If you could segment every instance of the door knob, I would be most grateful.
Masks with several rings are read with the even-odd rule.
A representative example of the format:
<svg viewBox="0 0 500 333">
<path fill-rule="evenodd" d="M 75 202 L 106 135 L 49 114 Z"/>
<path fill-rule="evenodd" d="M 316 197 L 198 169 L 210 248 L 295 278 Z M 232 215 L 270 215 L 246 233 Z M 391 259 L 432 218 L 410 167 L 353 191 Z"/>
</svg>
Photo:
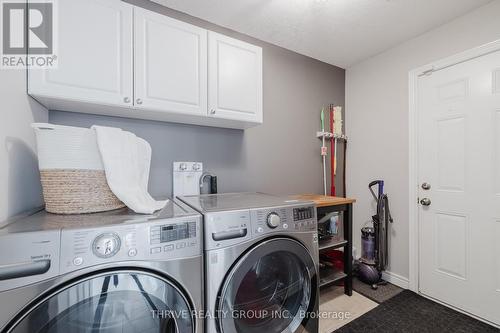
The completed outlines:
<svg viewBox="0 0 500 333">
<path fill-rule="evenodd" d="M 430 206 L 431 204 L 431 200 L 428 198 L 424 198 L 420 200 L 421 205 L 426 206 Z"/>
<path fill-rule="evenodd" d="M 424 182 L 424 184 L 423 182 L 421 186 L 422 188 L 422 189 L 426 190 L 430 190 L 431 188 L 431 184 Z"/>
<path fill-rule="evenodd" d="M 124 102 L 126 103 L 130 103 L 130 98 L 128 97 L 124 97 Z"/>
<path fill-rule="evenodd" d="M 210 113 L 213 114 L 217 113 L 216 112 L 216 110 L 215 109 L 211 109 Z"/>
<path fill-rule="evenodd" d="M 139 98 L 136 100 L 136 104 L 141 105 L 142 104 L 142 100 Z"/>
</svg>

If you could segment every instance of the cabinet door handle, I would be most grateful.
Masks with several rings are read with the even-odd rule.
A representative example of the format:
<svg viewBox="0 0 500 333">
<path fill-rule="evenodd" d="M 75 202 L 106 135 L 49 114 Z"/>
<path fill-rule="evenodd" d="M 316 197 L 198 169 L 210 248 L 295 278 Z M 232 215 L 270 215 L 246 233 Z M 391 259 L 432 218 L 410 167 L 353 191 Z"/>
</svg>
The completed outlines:
<svg viewBox="0 0 500 333">
<path fill-rule="evenodd" d="M 216 112 L 216 110 L 215 109 L 211 109 L 210 112 L 211 114 L 215 114 Z"/>
<path fill-rule="evenodd" d="M 143 103 L 142 99 L 138 98 L 136 101 L 136 104 L 141 105 Z"/>
<path fill-rule="evenodd" d="M 128 97 L 124 97 L 123 101 L 126 103 L 130 103 L 130 98 Z"/>
</svg>

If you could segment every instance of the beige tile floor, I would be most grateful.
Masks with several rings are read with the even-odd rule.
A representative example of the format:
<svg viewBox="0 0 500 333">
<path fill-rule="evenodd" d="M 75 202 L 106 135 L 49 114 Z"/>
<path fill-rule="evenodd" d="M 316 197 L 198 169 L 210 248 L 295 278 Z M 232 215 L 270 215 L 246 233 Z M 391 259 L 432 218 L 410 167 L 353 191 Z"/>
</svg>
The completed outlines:
<svg viewBox="0 0 500 333">
<path fill-rule="evenodd" d="M 367 312 L 379 305 L 378 304 L 365 297 L 353 291 L 353 295 L 350 297 L 344 294 L 344 287 L 331 287 L 322 291 L 320 299 L 320 333 L 330 333 Z"/>
</svg>

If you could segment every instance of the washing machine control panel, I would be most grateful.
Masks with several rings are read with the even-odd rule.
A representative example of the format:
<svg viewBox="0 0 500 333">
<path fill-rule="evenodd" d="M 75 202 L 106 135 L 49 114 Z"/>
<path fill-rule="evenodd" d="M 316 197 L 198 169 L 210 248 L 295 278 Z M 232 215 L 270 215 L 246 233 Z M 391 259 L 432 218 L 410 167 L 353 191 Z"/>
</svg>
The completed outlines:
<svg viewBox="0 0 500 333">
<path fill-rule="evenodd" d="M 311 206 L 286 207 L 254 210 L 251 211 L 253 230 L 254 235 L 262 235 L 274 232 L 304 232 L 317 230 L 316 212 L 315 208 L 312 204 Z"/>
<path fill-rule="evenodd" d="M 152 254 L 177 252 L 195 247 L 199 245 L 198 236 L 200 231 L 195 221 L 188 222 L 186 222 L 162 225 L 155 225 L 150 228 L 150 242 L 151 246 L 150 253 Z"/>
<path fill-rule="evenodd" d="M 151 230 L 150 239 L 152 244 L 157 244 L 170 242 L 182 240 L 196 237 L 197 233 L 196 222 L 185 222 L 185 223 L 158 225 L 152 226 L 150 230 Z"/>
<path fill-rule="evenodd" d="M 226 247 L 245 242 L 251 239 L 278 233 L 309 232 L 317 230 L 317 223 L 316 210 L 313 204 L 309 205 L 302 205 L 270 208 L 233 211 L 213 212 L 205 214 L 204 232 L 205 238 L 205 250 L 209 250 Z"/>
<path fill-rule="evenodd" d="M 315 216 L 315 208 L 312 206 L 306 206 L 308 207 L 303 207 L 293 208 L 293 220 L 296 222 L 306 220 L 310 220 L 314 218 Z"/>
<path fill-rule="evenodd" d="M 121 241 L 119 236 L 115 233 L 104 233 L 96 237 L 93 242 L 92 249 L 95 256 L 102 258 L 109 258 L 115 255 L 119 250 L 121 245 Z"/>
<path fill-rule="evenodd" d="M 281 218 L 279 214 L 274 212 L 268 213 L 266 221 L 268 226 L 269 227 L 273 229 L 278 227 L 279 225 L 280 227 L 281 219 Z"/>
<path fill-rule="evenodd" d="M 205 250 L 229 246 L 250 240 L 252 236 L 251 226 L 250 211 L 248 210 L 241 210 L 239 211 L 233 211 L 209 213 L 205 215 L 204 233 L 205 237 Z"/>
<path fill-rule="evenodd" d="M 61 235 L 61 273 L 69 272 L 86 267 L 107 263 L 134 261 L 157 261 L 201 255 L 201 216 L 187 216 L 174 219 L 136 222 L 117 225 L 78 229 L 63 229 Z"/>
<path fill-rule="evenodd" d="M 26 286 L 41 281 L 52 278 L 59 275 L 59 258 L 60 238 L 61 234 L 60 230 L 43 230 L 41 231 L 12 233 L 0 235 L 0 268 L 2 266 L 0 284 L 0 292 Z M 6 298 L 9 296 L 1 296 Z M 2 305 L 7 305 L 7 302 Z"/>
</svg>

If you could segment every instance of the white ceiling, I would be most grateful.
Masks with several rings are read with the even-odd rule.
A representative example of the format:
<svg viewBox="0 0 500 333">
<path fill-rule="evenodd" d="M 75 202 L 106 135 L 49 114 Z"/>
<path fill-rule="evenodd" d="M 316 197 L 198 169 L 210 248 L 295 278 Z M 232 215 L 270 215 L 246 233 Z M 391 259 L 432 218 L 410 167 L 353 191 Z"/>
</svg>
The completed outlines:
<svg viewBox="0 0 500 333">
<path fill-rule="evenodd" d="M 402 42 L 443 24 L 493 0 L 152 0 L 168 7 L 288 49 L 344 68 L 384 51 Z"/>
</svg>

